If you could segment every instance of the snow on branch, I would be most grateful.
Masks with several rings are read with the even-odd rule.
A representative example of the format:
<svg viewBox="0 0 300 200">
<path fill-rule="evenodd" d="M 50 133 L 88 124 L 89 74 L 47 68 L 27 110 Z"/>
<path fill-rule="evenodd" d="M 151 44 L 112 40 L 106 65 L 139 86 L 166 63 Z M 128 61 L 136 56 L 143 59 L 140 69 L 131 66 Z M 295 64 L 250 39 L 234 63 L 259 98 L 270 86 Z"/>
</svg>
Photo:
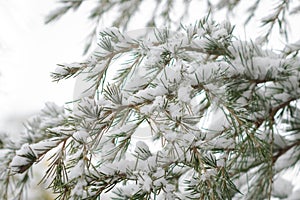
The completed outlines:
<svg viewBox="0 0 300 200">
<path fill-rule="evenodd" d="M 296 152 L 300 145 L 297 137 L 292 137 L 299 132 L 297 102 L 300 96 L 299 56 L 290 56 L 285 52 L 275 52 L 264 48 L 258 43 L 241 41 L 233 36 L 233 27 L 229 22 L 217 23 L 208 16 L 193 24 L 183 27 L 174 33 L 167 29 L 154 29 L 150 35 L 130 36 L 115 28 L 101 30 L 98 46 L 88 59 L 82 63 L 61 66 L 54 75 L 54 80 L 72 77 L 82 73 L 87 73 L 86 81 L 92 83 L 90 96 L 80 99 L 74 109 L 69 109 L 67 114 L 55 106 L 49 106 L 47 113 L 50 118 L 40 118 L 44 122 L 41 133 L 42 137 L 37 137 L 30 142 L 23 142 L 9 166 L 13 172 L 21 173 L 25 171 L 51 151 L 52 155 L 43 180 L 61 199 L 65 197 L 75 199 L 98 198 L 110 191 L 115 199 L 234 199 L 248 199 L 269 198 L 288 194 L 278 192 L 279 185 L 272 180 L 280 180 L 280 172 L 292 165 L 299 163 L 299 156 Z M 107 80 L 106 76 L 113 67 L 113 61 L 123 56 L 128 60 L 121 65 L 117 65 L 111 80 Z M 138 134 L 145 135 L 151 142 L 139 141 Z M 159 140 L 159 146 L 150 146 Z M 135 136 L 138 141 L 134 144 Z"/>
</svg>

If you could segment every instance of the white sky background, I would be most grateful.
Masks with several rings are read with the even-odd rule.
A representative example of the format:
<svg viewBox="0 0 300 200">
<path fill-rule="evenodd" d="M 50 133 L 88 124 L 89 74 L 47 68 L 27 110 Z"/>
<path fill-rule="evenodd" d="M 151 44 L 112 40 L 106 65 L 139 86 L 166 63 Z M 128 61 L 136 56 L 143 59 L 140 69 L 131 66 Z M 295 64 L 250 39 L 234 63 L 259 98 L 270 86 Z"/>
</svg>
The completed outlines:
<svg viewBox="0 0 300 200">
<path fill-rule="evenodd" d="M 30 115 L 44 107 L 44 103 L 48 101 L 53 101 L 60 105 L 72 99 L 74 80 L 63 81 L 59 83 L 53 82 L 50 77 L 50 72 L 56 68 L 56 64 L 70 62 L 81 61 L 84 43 L 84 39 L 87 33 L 88 25 L 85 18 L 78 15 L 67 16 L 63 18 L 56 23 L 48 25 L 44 25 L 44 19 L 46 14 L 57 6 L 56 1 L 50 0 L 0 0 L 0 104 L 0 130 L 14 131 L 16 127 L 11 127 L 22 123 L 18 119 L 24 119 Z"/>
</svg>

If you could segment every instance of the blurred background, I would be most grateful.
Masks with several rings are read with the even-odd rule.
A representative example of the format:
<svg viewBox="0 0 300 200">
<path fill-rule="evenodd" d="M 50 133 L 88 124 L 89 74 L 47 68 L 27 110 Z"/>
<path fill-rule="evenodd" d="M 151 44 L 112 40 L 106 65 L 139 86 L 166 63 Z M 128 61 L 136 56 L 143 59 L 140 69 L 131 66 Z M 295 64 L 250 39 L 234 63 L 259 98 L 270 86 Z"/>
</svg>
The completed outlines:
<svg viewBox="0 0 300 200">
<path fill-rule="evenodd" d="M 28 0 L 24 1 L 20 0 L 0 0 L 0 94 L 0 130 L 12 134 L 19 132 L 22 127 L 22 122 L 27 118 L 37 112 L 44 107 L 45 102 L 52 101 L 60 105 L 72 99 L 74 80 L 68 80 L 60 83 L 52 82 L 50 76 L 50 72 L 55 70 L 56 64 L 83 60 L 82 51 L 84 44 L 84 40 L 88 26 L 87 19 L 80 17 L 81 11 L 70 16 L 66 16 L 56 23 L 45 25 L 44 23 L 45 17 L 49 12 L 57 7 L 56 1 L 48 0 Z"/>
</svg>

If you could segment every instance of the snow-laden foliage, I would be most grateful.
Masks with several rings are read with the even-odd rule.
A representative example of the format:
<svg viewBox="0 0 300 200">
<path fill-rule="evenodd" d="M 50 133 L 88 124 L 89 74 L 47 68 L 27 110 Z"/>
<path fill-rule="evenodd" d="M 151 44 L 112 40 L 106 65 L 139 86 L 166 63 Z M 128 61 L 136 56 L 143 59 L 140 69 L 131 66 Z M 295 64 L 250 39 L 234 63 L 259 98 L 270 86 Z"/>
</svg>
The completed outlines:
<svg viewBox="0 0 300 200">
<path fill-rule="evenodd" d="M 0 143 L 0 181 L 1 185 L 0 190 L 0 199 L 23 199 L 26 195 L 26 190 L 28 187 L 32 174 L 31 170 L 29 170 L 33 164 L 39 162 L 47 153 L 49 151 L 54 148 L 63 141 L 64 135 L 50 130 L 54 127 L 58 127 L 68 122 L 68 117 L 63 107 L 60 107 L 52 103 L 46 103 L 45 108 L 41 110 L 40 114 L 29 119 L 25 124 L 26 130 L 22 133 L 21 138 L 11 138 L 5 134 L 1 134 Z M 17 175 L 17 173 L 22 173 L 21 175 Z"/>
<path fill-rule="evenodd" d="M 76 11 L 82 7 L 87 10 L 86 14 L 92 25 L 90 32 L 87 37 L 84 53 L 87 53 L 96 37 L 101 24 L 105 21 L 106 26 L 115 26 L 127 30 L 128 26 L 136 23 L 135 17 L 143 19 L 144 24 L 148 27 L 171 27 L 175 29 L 180 28 L 180 23 L 185 22 L 189 19 L 192 9 L 197 8 L 194 12 L 203 12 L 203 8 L 208 12 L 216 13 L 225 11 L 227 14 L 227 18 L 232 19 L 239 18 L 246 25 L 252 22 L 256 24 L 256 27 L 263 27 L 259 40 L 262 42 L 268 41 L 270 36 L 273 32 L 279 32 L 287 42 L 290 35 L 288 30 L 290 29 L 289 21 L 291 17 L 299 14 L 300 6 L 298 1 L 282 0 L 256 0 L 252 1 L 246 0 L 119 0 L 107 1 L 65 0 L 61 0 L 58 7 L 51 12 L 44 22 L 49 23 L 59 19 L 67 13 L 71 11 Z M 242 10 L 242 16 L 235 14 Z"/>
<path fill-rule="evenodd" d="M 42 114 L 29 121 L 21 143 L 12 145 L 2 140 L 3 155 L 1 165 L 1 180 L 7 187 L 1 187 L 3 199 L 7 199 L 10 187 L 14 179 L 23 184 L 28 180 L 14 178 L 16 173 L 27 174 L 35 163 L 47 158 L 48 166 L 43 180 L 59 199 L 99 199 L 106 193 L 110 193 L 113 199 L 267 199 L 272 197 L 287 198 L 294 196 L 291 182 L 281 177 L 284 171 L 299 164 L 300 149 L 299 132 L 299 111 L 297 104 L 300 94 L 300 59 L 293 55 L 298 48 L 289 48 L 289 53 L 266 50 L 257 43 L 237 40 L 233 35 L 233 28 L 229 22 L 217 23 L 207 17 L 191 25 L 186 26 L 174 33 L 166 29 L 156 29 L 145 36 L 135 38 L 123 33 L 116 28 L 101 30 L 98 47 L 85 62 L 60 65 L 52 75 L 55 81 L 85 73 L 92 86 L 85 91 L 85 96 L 77 101 L 73 109 L 65 109 L 49 104 Z M 138 141 L 133 149 L 129 149 L 132 138 L 140 126 L 147 124 L 149 128 L 148 137 L 162 142 L 156 149 L 150 148 L 146 142 Z M 107 74 L 112 66 L 116 72 L 112 81 L 105 80 Z M 125 64 L 114 66 L 112 62 L 123 56 L 127 59 Z"/>
</svg>

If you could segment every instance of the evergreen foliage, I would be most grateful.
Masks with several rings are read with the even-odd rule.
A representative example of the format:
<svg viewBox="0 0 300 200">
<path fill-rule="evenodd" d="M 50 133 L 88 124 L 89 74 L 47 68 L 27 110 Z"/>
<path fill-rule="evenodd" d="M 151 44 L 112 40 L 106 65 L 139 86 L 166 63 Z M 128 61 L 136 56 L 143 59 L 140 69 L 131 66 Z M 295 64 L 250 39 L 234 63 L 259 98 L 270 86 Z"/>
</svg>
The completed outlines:
<svg viewBox="0 0 300 200">
<path fill-rule="evenodd" d="M 299 170 L 300 148 L 300 113 L 298 102 L 300 95 L 300 60 L 298 53 L 300 44 L 296 43 L 286 46 L 281 52 L 265 48 L 261 42 L 243 41 L 234 36 L 234 27 L 227 21 L 216 23 L 209 14 L 193 24 L 182 26 L 174 33 L 169 29 L 151 29 L 142 36 L 132 36 L 119 29 L 125 28 L 135 11 L 131 5 L 139 6 L 142 1 L 127 0 L 129 1 L 100 1 L 90 16 L 93 20 L 101 18 L 103 14 L 118 6 L 122 11 L 113 23 L 119 28 L 108 28 L 100 31 L 98 46 L 87 60 L 81 63 L 60 65 L 52 75 L 54 82 L 84 74 L 91 85 L 72 108 L 64 108 L 48 103 L 39 115 L 26 122 L 26 129 L 20 142 L 14 142 L 5 137 L 1 137 L 0 146 L 3 153 L 0 166 L 0 194 L 1 199 L 23 198 L 27 186 L 30 182 L 34 164 L 43 160 L 47 160 L 47 168 L 42 182 L 56 194 L 57 199 L 100 199 L 102 194 L 111 193 L 114 200 L 131 199 L 207 199 L 211 200 L 226 199 L 296 199 L 299 192 L 294 190 L 291 182 L 284 177 L 284 172 L 292 167 Z M 289 1 L 280 1 L 273 14 L 264 19 L 264 24 L 270 27 L 261 41 L 267 42 L 275 22 L 285 31 L 285 16 L 298 10 L 289 11 Z M 145 141 L 138 141 L 132 149 L 132 139 L 140 127 L 145 125 L 149 128 L 149 137 L 161 143 L 154 150 Z M 85 1 L 61 1 L 64 6 L 49 16 L 48 21 L 57 19 L 70 9 L 76 9 Z M 158 6 L 162 4 L 166 5 L 160 14 L 154 14 L 150 24 L 155 25 L 156 16 L 162 16 L 168 23 L 172 21 L 168 14 L 174 1 L 154 1 Z M 241 1 L 231 1 L 221 0 L 216 4 L 208 3 L 212 12 L 225 7 L 231 12 Z M 249 21 L 254 14 L 260 1 L 256 1 L 249 9 Z M 111 69 L 116 71 L 112 80 L 105 79 Z M 125 58 L 126 62 L 116 66 L 112 63 L 121 58 Z M 185 0 L 187 8 L 191 1 Z"/>
</svg>

